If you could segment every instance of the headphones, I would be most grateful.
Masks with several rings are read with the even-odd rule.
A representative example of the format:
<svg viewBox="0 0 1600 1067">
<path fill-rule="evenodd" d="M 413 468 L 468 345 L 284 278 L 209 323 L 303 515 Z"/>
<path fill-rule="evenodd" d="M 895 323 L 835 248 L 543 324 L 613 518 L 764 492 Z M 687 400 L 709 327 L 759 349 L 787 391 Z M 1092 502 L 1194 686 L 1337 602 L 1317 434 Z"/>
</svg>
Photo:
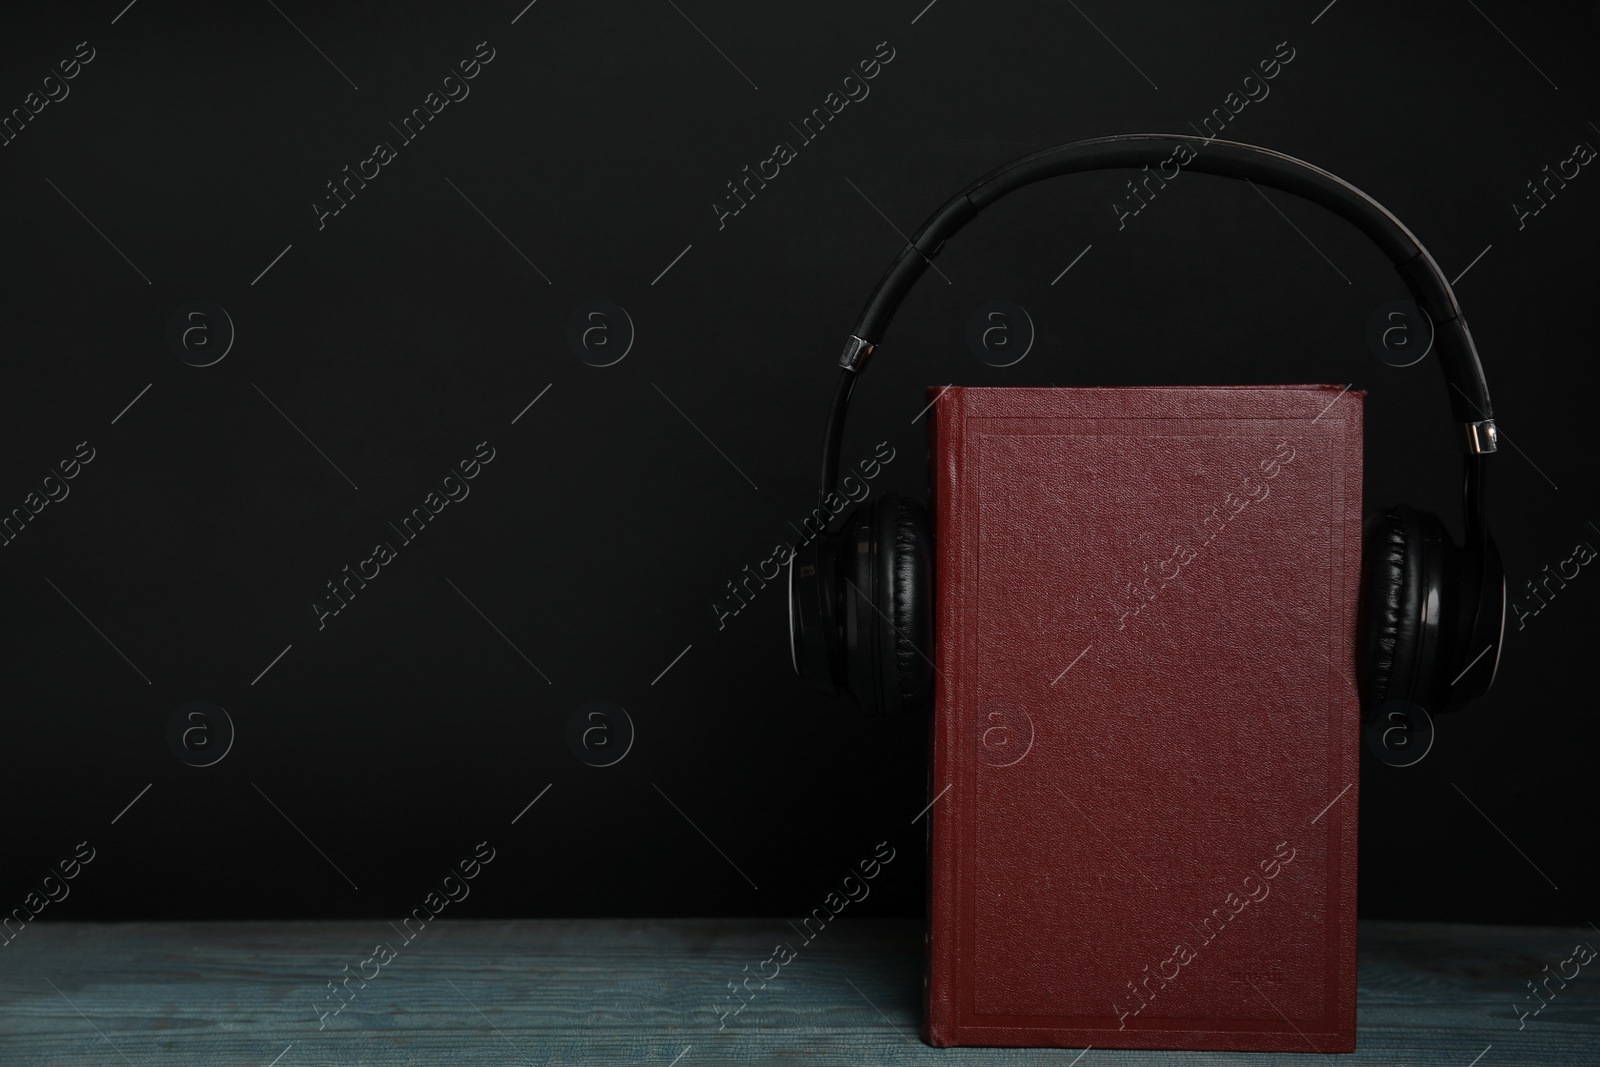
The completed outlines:
<svg viewBox="0 0 1600 1067">
<path fill-rule="evenodd" d="M 1024 185 L 1063 175 L 1110 168 L 1160 167 L 1186 151 L 1190 170 L 1258 182 L 1312 200 L 1355 224 L 1390 257 L 1431 322 L 1455 420 L 1464 427 L 1464 544 L 1456 545 L 1437 516 L 1402 504 L 1369 517 L 1365 523 L 1356 664 L 1369 745 L 1386 717 L 1455 710 L 1488 690 L 1497 671 L 1505 621 L 1506 589 L 1501 557 L 1486 524 L 1486 457 L 1497 450 L 1497 434 L 1481 363 L 1454 293 L 1434 259 L 1393 214 L 1349 182 L 1302 160 L 1258 146 L 1190 135 L 1132 134 L 1076 141 L 1019 158 L 977 180 L 931 215 L 880 279 L 845 345 L 825 436 L 821 476 L 824 498 L 836 487 L 845 418 L 852 390 L 901 302 L 946 242 L 984 208 Z M 791 654 L 794 669 L 827 696 L 849 696 L 869 715 L 913 714 L 927 708 L 932 690 L 933 538 L 925 507 L 915 499 L 886 494 L 847 513 L 834 531 L 826 531 L 791 555 L 788 574 Z"/>
</svg>

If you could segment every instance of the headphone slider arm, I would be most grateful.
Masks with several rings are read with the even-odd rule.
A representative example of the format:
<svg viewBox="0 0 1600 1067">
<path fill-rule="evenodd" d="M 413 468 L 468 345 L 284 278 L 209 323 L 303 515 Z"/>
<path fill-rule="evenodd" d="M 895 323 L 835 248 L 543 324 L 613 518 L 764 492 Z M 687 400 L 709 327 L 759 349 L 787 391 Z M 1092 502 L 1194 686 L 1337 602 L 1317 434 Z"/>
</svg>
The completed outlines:
<svg viewBox="0 0 1600 1067">
<path fill-rule="evenodd" d="M 856 374 L 863 369 L 868 358 L 874 350 L 875 345 L 851 334 L 846 343 L 839 360 L 839 367 Z"/>
<path fill-rule="evenodd" d="M 1498 433 L 1494 419 L 1464 423 L 1464 428 L 1466 432 L 1468 453 L 1475 455 L 1497 452 Z"/>
</svg>

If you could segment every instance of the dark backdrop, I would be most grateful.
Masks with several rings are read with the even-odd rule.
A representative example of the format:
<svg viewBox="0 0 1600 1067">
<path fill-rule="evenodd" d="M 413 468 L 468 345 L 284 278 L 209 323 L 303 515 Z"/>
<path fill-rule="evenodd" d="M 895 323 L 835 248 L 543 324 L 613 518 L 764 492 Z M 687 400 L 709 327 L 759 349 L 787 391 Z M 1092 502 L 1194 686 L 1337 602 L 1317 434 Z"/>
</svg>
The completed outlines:
<svg viewBox="0 0 1600 1067">
<path fill-rule="evenodd" d="M 962 0 L 744 5 L 718 1 L 347 6 L 113 1 L 4 14 L 0 108 L 55 94 L 0 150 L 5 348 L 0 405 L 0 508 L 57 495 L 0 552 L 6 839 L 0 910 L 9 910 L 84 841 L 95 857 L 45 918 L 400 915 L 484 840 L 496 853 L 465 914 L 795 914 L 883 840 L 898 850 L 865 910 L 920 912 L 926 723 L 849 718 L 789 673 L 782 586 L 761 589 L 721 625 L 712 601 L 786 538 L 813 502 L 820 429 L 837 350 L 869 288 L 922 217 L 962 184 L 1011 157 L 1062 141 L 1122 131 L 1189 131 L 1286 41 L 1294 57 L 1223 133 L 1313 160 L 1378 196 L 1422 237 L 1457 286 L 1482 348 L 1508 446 L 1497 464 L 1494 521 L 1515 588 L 1600 538 L 1593 458 L 1595 237 L 1600 231 L 1600 174 L 1586 166 L 1536 215 L 1517 217 L 1526 182 L 1599 140 L 1593 4 L 1303 2 L 982 4 Z M 1350 381 L 1368 392 L 1367 498 L 1455 512 L 1457 447 L 1435 361 L 1388 367 L 1363 339 L 1373 310 L 1405 293 L 1381 255 L 1320 208 L 1186 173 L 1120 229 L 1112 206 L 1128 175 L 1100 174 L 1025 190 L 955 241 L 911 297 L 857 397 L 846 462 L 887 441 L 897 452 L 874 488 L 922 489 L 924 385 Z M 1509 638 L 1494 694 L 1441 727 L 1431 756 L 1403 771 L 1365 759 L 1361 787 L 1361 912 L 1369 916 L 1517 922 L 1581 921 L 1596 915 L 1593 671 L 1600 580 L 1585 569 Z M 992 297 L 1024 305 L 1039 336 L 1024 362 L 996 370 L 966 348 L 967 315 Z M 624 307 L 636 337 L 619 363 L 588 366 L 567 342 L 573 313 L 593 299 Z M 792 129 L 861 61 L 894 56 L 811 144 Z M 321 627 L 312 603 L 383 539 L 398 555 Z M 409 144 L 395 127 L 464 59 L 493 55 Z M 798 154 L 735 216 L 725 186 L 782 140 Z M 382 141 L 395 155 L 336 215 L 327 187 Z M 388 528 L 438 489 L 468 487 L 408 545 Z M 209 768 L 228 730 L 213 711 L 175 749 L 168 722 L 191 699 L 224 707 L 236 737 Z M 625 725 L 580 710 L 594 699 L 625 708 L 635 736 L 620 763 L 594 768 L 578 752 L 620 751 Z M 614 309 L 588 341 L 602 363 L 627 346 Z M 483 442 L 495 457 L 468 483 L 441 481 Z M 43 480 L 83 442 L 94 454 L 70 482 Z M 69 82 L 44 80 L 60 61 L 93 50 Z M 573 714 L 607 732 L 569 744 Z"/>
</svg>

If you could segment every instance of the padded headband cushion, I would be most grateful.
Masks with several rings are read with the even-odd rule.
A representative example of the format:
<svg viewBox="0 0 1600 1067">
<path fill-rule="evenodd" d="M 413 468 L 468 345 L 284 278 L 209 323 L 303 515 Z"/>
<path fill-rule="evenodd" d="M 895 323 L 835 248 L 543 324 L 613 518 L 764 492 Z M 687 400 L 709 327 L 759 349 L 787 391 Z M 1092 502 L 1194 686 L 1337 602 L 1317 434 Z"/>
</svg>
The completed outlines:
<svg viewBox="0 0 1600 1067">
<path fill-rule="evenodd" d="M 820 492 L 832 492 L 838 483 L 840 447 L 854 379 L 883 337 L 902 301 L 948 241 L 985 209 L 1016 190 L 1053 177 L 1109 168 L 1159 168 L 1178 159 L 1186 170 L 1240 179 L 1294 193 L 1328 209 L 1358 227 L 1397 267 L 1413 296 L 1434 321 L 1438 362 L 1450 387 L 1446 392 L 1455 421 L 1472 424 L 1494 416 L 1476 347 L 1446 275 L 1409 229 L 1383 205 L 1340 177 L 1300 159 L 1258 146 L 1189 134 L 1128 134 L 1077 141 L 1048 148 L 1005 164 L 967 186 L 928 217 L 884 273 L 863 308 L 839 358 L 840 373 L 824 438 Z M 1468 493 L 1469 524 L 1483 525 L 1481 494 Z"/>
</svg>

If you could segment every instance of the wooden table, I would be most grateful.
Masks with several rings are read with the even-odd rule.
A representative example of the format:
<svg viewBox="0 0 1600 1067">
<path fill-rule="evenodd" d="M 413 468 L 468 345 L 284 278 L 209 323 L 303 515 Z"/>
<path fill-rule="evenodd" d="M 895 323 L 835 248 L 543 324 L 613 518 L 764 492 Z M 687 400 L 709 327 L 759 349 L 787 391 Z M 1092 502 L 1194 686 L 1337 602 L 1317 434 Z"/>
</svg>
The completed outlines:
<svg viewBox="0 0 1600 1067">
<path fill-rule="evenodd" d="M 331 1064 L 639 1064 L 688 1067 L 714 1062 L 836 1064 L 1222 1064 L 1317 1063 L 1495 1065 L 1600 1064 L 1600 960 L 1583 970 L 1520 1030 L 1515 1004 L 1531 1005 L 1525 983 L 1567 959 L 1580 940 L 1600 945 L 1596 930 L 1367 923 L 1361 929 L 1358 1053 L 1354 1056 L 1135 1052 L 1064 1050 L 934 1050 L 917 1039 L 922 963 L 920 921 L 839 921 L 719 1033 L 717 1016 L 730 982 L 765 958 L 787 928 L 782 920 L 439 921 L 432 923 L 384 965 L 368 962 L 375 941 L 402 941 L 384 921 L 92 924 L 39 922 L 0 951 L 0 1065 L 101 1064 L 284 1067 Z M 357 971 L 375 976 L 335 1015 L 326 983 Z"/>
</svg>

